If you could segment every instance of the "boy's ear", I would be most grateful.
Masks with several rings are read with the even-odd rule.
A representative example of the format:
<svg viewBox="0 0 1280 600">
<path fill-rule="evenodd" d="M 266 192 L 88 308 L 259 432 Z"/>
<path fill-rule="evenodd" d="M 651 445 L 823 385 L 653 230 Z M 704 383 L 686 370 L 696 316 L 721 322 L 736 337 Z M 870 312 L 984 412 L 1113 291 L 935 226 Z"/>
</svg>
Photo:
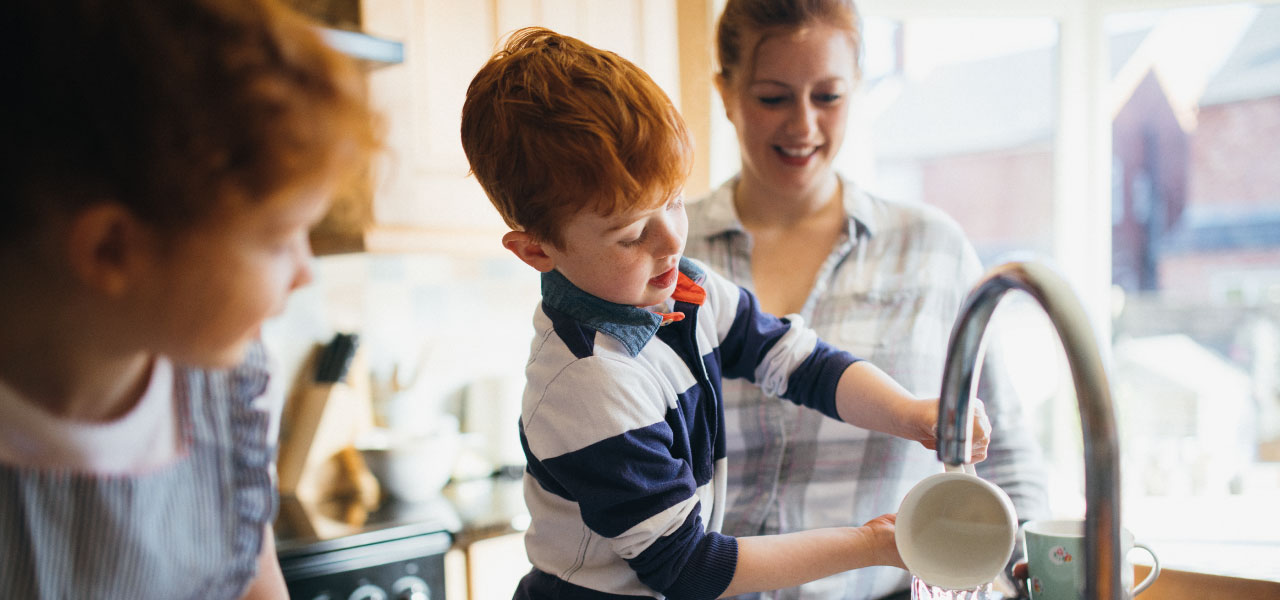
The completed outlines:
<svg viewBox="0 0 1280 600">
<path fill-rule="evenodd" d="M 149 229 L 122 205 L 109 201 L 95 204 L 81 210 L 72 218 L 67 238 L 66 255 L 73 273 L 80 282 L 92 289 L 112 297 L 118 297 L 124 294 L 132 284 L 144 249 L 151 243 Z"/>
<path fill-rule="evenodd" d="M 526 232 L 510 231 L 502 237 L 503 246 L 514 254 L 522 261 L 541 272 L 549 272 L 555 267 L 555 259 L 547 253 L 543 244 Z"/>
</svg>

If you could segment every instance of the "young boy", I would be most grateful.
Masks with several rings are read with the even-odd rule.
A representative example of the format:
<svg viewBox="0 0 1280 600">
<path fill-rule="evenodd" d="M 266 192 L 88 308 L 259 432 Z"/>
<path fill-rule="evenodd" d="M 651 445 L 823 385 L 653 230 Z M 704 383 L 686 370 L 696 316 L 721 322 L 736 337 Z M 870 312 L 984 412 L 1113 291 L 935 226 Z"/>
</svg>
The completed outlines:
<svg viewBox="0 0 1280 600">
<path fill-rule="evenodd" d="M 682 255 L 687 225 L 680 193 L 693 152 L 683 122 L 665 95 L 645 73 L 624 59 L 545 29 L 519 30 L 472 80 L 463 109 L 462 140 L 474 174 L 512 230 L 503 237 L 504 246 L 542 274 L 543 300 L 538 310 L 519 429 L 527 458 L 525 498 L 533 520 L 525 538 L 533 570 L 521 581 L 516 598 L 714 597 L 787 587 L 866 565 L 903 566 L 894 546 L 894 515 L 883 515 L 862 526 L 735 539 L 718 533 L 723 517 L 726 468 L 720 378 L 747 378 L 767 391 L 861 427 L 887 432 L 933 447 L 937 400 L 916 399 L 874 367 L 821 342 L 795 315 L 783 320 L 761 312 L 753 296 Z M 986 418 L 979 408 L 975 421 L 975 460 L 985 457 Z"/>
</svg>

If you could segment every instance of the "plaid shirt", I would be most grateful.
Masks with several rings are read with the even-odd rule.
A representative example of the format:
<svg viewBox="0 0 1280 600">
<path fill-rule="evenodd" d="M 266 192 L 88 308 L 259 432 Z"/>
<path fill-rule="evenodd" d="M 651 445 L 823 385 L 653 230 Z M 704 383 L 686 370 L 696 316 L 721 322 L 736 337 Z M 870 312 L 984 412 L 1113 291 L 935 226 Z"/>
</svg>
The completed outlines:
<svg viewBox="0 0 1280 600">
<path fill-rule="evenodd" d="M 937 397 L 949 334 L 962 301 L 983 271 L 978 257 L 955 222 L 932 206 L 889 202 L 869 195 L 842 178 L 843 200 L 848 220 L 847 229 L 821 267 L 801 314 L 823 340 L 876 364 L 915 395 Z M 879 515 L 896 512 L 905 493 L 919 480 L 941 470 L 935 454 L 914 442 L 853 427 L 804 408 L 766 396 L 747 382 L 724 380 L 729 478 L 725 533 L 737 536 L 767 534 L 834 526 L 859 525 Z M 988 459 L 978 465 L 978 474 L 1002 487 L 1011 497 L 1021 520 L 1048 516 L 1043 460 L 1000 365 L 999 350 L 990 343 L 979 381 L 979 396 L 985 402 L 993 427 Z M 690 230 L 686 252 L 745 288 L 752 289 L 751 236 L 740 224 L 733 201 L 736 176 L 706 197 L 689 205 Z M 898 568 L 876 567 L 852 571 L 795 588 L 762 595 L 777 598 L 877 598 L 907 589 L 910 576 Z"/>
</svg>

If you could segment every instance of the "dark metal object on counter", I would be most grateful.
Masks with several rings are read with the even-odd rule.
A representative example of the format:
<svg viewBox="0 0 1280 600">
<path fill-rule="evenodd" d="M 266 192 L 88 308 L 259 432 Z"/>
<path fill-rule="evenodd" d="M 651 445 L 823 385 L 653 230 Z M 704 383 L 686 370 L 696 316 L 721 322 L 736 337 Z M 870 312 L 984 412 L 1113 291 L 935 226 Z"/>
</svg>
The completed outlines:
<svg viewBox="0 0 1280 600">
<path fill-rule="evenodd" d="M 321 351 L 317 361 L 315 379 L 317 383 L 337 383 L 345 377 L 355 354 L 359 338 L 357 334 L 343 333 L 337 333 L 334 337 Z"/>
<path fill-rule="evenodd" d="M 360 523 L 345 527 L 326 517 L 320 507 L 306 506 L 291 498 L 282 498 L 280 518 L 276 523 L 277 554 L 290 596 L 296 600 L 361 598 L 395 600 L 446 600 L 446 576 L 444 558 L 461 526 L 454 508 L 442 497 L 417 503 L 386 502 Z M 320 528 L 321 520 L 329 525 Z"/>
<path fill-rule="evenodd" d="M 295 551 L 278 555 L 291 597 L 303 600 L 348 598 L 415 599 L 431 598 L 441 600 L 445 598 L 444 555 L 450 547 L 451 539 L 447 532 L 436 531 L 390 540 L 381 540 L 365 545 L 354 545 L 313 552 Z"/>
<path fill-rule="evenodd" d="M 1062 341 L 1071 370 L 1081 417 L 1085 465 L 1085 598 L 1119 600 L 1126 594 L 1121 582 L 1119 479 L 1119 453 L 1114 411 L 1108 381 L 1093 332 L 1085 312 L 1067 283 L 1048 267 L 1034 262 L 1010 262 L 992 269 L 966 298 L 951 334 L 946 356 L 939 409 L 937 454 L 944 463 L 958 465 L 966 460 L 970 421 L 968 408 L 983 336 L 991 316 L 1001 298 L 1010 289 L 1019 289 L 1033 297 L 1047 314 Z"/>
</svg>

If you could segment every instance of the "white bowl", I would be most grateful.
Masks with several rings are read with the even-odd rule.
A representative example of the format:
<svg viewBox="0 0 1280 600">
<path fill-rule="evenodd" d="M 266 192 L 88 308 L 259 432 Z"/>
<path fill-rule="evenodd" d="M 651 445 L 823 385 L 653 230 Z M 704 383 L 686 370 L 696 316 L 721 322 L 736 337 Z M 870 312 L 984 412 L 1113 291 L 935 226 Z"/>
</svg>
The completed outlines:
<svg viewBox="0 0 1280 600">
<path fill-rule="evenodd" d="M 429 499 L 437 495 L 448 481 L 455 465 L 460 445 L 460 433 L 456 430 L 441 429 L 431 433 L 395 439 L 388 443 L 386 447 L 368 447 L 360 450 L 368 467 L 383 488 L 384 493 L 405 501 L 417 501 Z"/>
</svg>

